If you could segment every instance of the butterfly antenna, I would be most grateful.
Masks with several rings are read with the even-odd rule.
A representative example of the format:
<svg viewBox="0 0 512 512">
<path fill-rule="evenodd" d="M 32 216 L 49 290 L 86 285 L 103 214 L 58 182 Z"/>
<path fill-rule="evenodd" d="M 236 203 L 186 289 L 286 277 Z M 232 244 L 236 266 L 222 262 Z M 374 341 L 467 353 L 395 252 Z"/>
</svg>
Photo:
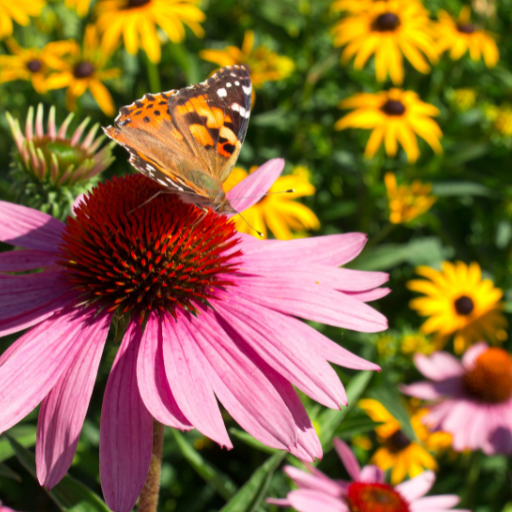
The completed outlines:
<svg viewBox="0 0 512 512">
<path fill-rule="evenodd" d="M 294 193 L 296 189 L 290 189 L 283 191 L 269 192 L 262 194 L 252 195 L 240 197 L 232 198 L 230 198 L 230 200 L 237 199 L 243 199 L 248 198 L 259 197 L 261 198 L 269 195 L 280 194 L 285 194 Z"/>
<path fill-rule="evenodd" d="M 256 229 L 256 228 L 249 223 L 240 212 L 237 212 L 237 213 L 248 226 L 257 233 L 260 237 L 260 238 L 264 238 L 264 234 Z"/>
</svg>

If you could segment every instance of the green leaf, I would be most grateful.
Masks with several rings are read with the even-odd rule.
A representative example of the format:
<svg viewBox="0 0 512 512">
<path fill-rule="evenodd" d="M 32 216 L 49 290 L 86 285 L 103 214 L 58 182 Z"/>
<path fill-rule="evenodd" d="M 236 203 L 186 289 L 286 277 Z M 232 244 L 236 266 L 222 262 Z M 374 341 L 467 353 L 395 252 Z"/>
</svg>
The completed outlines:
<svg viewBox="0 0 512 512">
<path fill-rule="evenodd" d="M 348 419 L 342 423 L 338 429 L 337 428 L 336 434 L 343 439 L 351 439 L 355 436 L 365 434 L 374 431 L 376 427 L 377 427 L 383 424 L 379 422 L 375 422 L 366 416 Z"/>
<path fill-rule="evenodd" d="M 233 436 L 246 444 L 251 447 L 267 453 L 273 454 L 280 451 L 279 450 L 267 446 L 262 443 L 246 432 L 235 428 L 230 428 L 229 433 L 233 435 Z"/>
<path fill-rule="evenodd" d="M 329 451 L 332 447 L 332 438 L 346 415 L 355 405 L 367 387 L 373 375 L 372 371 L 362 371 L 352 378 L 346 389 L 348 400 L 348 406 L 339 410 L 326 409 L 317 419 L 319 436 L 324 452 Z"/>
<path fill-rule="evenodd" d="M 220 512 L 255 512 L 258 508 L 266 496 L 267 490 L 274 472 L 280 464 L 287 453 L 282 451 L 272 456 L 262 465 L 255 471 L 249 480 L 226 505 L 222 508 Z"/>
<path fill-rule="evenodd" d="M 10 437 L 14 439 L 26 449 L 35 445 L 37 428 L 35 426 L 26 424 L 27 425 L 18 425 L 9 430 L 6 434 Z M 14 451 L 12 448 L 6 435 L 2 435 L 0 438 L 0 463 L 8 459 L 14 455 Z"/>
<path fill-rule="evenodd" d="M 231 498 L 237 490 L 236 484 L 226 475 L 208 463 L 190 443 L 186 439 L 177 429 L 171 429 L 177 443 L 183 455 L 200 476 L 226 500 Z"/>
<path fill-rule="evenodd" d="M 54 488 L 45 491 L 50 497 L 63 512 L 110 512 L 109 508 L 96 494 L 81 483 L 67 474 Z M 37 479 L 36 473 L 35 458 L 34 454 L 25 448 L 12 437 L 8 437 L 11 446 L 19 461 L 32 476 Z"/>
<path fill-rule="evenodd" d="M 11 479 L 20 482 L 22 481 L 21 477 L 9 467 L 8 466 L 4 464 L 0 464 L 0 477 L 10 478 Z"/>
<path fill-rule="evenodd" d="M 493 190 L 481 184 L 473 182 L 466 182 L 462 181 L 460 182 L 450 182 L 434 183 L 432 186 L 432 191 L 433 195 L 440 197 L 463 196 L 481 196 L 486 197 L 494 195 Z"/>
</svg>

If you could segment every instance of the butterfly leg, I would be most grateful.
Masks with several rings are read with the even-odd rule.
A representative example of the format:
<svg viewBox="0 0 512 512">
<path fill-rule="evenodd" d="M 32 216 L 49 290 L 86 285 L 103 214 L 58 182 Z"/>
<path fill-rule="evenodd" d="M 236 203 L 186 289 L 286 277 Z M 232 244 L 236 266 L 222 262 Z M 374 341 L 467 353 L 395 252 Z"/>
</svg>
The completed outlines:
<svg viewBox="0 0 512 512">
<path fill-rule="evenodd" d="M 205 218 L 209 211 L 209 209 L 207 208 L 203 208 L 203 212 L 204 212 L 202 216 L 192 225 L 191 229 L 193 229 L 198 224 Z"/>
<path fill-rule="evenodd" d="M 131 211 L 127 213 L 130 214 L 136 210 L 144 206 L 149 203 L 154 199 L 161 194 L 171 194 L 175 193 L 170 191 L 164 190 L 160 190 L 143 203 L 137 207 L 131 210 Z"/>
</svg>

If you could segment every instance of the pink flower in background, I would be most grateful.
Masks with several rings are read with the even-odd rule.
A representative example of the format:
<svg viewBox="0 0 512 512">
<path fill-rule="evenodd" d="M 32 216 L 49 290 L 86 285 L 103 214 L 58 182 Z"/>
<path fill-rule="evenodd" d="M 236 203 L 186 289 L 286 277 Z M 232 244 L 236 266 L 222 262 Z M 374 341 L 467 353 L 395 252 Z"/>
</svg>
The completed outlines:
<svg viewBox="0 0 512 512">
<path fill-rule="evenodd" d="M 429 413 L 422 419 L 431 429 L 450 432 L 453 436 L 453 448 L 458 451 L 482 449 L 488 455 L 499 453 L 508 455 L 512 453 L 512 358 L 508 352 L 500 348 L 489 348 L 486 343 L 481 342 L 468 349 L 460 361 L 446 352 L 436 352 L 429 357 L 419 354 L 415 358 L 415 363 L 419 371 L 430 380 L 402 386 L 402 391 L 407 394 L 425 400 L 434 401 Z"/>
<path fill-rule="evenodd" d="M 0 272 L 19 272 L 42 268 L 44 272 L 16 275 L 0 274 L 3 292 L 0 298 L 0 336 L 31 328 L 0 357 L 0 433 L 12 427 L 41 402 L 36 449 L 37 474 L 41 484 L 50 488 L 59 482 L 72 462 L 111 322 L 116 317 L 126 319 L 127 328 L 111 370 L 103 402 L 100 432 L 100 474 L 104 497 L 114 512 L 131 511 L 147 476 L 152 450 L 152 417 L 166 425 L 183 430 L 195 428 L 227 449 L 232 447 L 218 404 L 218 399 L 239 425 L 268 446 L 289 451 L 307 462 L 322 457 L 321 445 L 293 385 L 326 407 L 337 408 L 348 403 L 343 386 L 328 361 L 353 369 L 378 370 L 377 366 L 350 353 L 295 317 L 363 332 L 378 332 L 387 328 L 386 318 L 365 303 L 386 295 L 390 290 L 378 287 L 387 280 L 387 274 L 337 268 L 359 254 L 367 238 L 357 233 L 287 241 L 263 241 L 237 233 L 226 217 L 203 213 L 172 195 L 160 195 L 139 209 L 161 187 L 140 175 L 133 175 L 98 186 L 76 206 L 66 225 L 44 213 L 0 201 L 0 240 L 26 250 L 0 253 Z M 271 160 L 228 193 L 232 205 L 241 211 L 259 200 L 254 195 L 267 190 L 283 170 L 283 160 Z"/>
<path fill-rule="evenodd" d="M 0 512 L 16 512 L 16 511 L 12 509 L 5 506 L 4 507 L 1 501 L 0 502 Z"/>
<path fill-rule="evenodd" d="M 309 467 L 311 474 L 289 465 L 283 469 L 299 488 L 290 492 L 285 499 L 267 499 L 268 503 L 286 507 L 292 507 L 300 512 L 442 512 L 450 510 L 461 500 L 457 495 L 445 495 L 425 497 L 435 481 L 435 472 L 426 471 L 412 479 L 394 486 L 385 483 L 385 473 L 376 466 L 371 465 L 361 468 L 348 445 L 339 439 L 334 439 L 333 443 L 349 475 L 354 481 L 333 480 L 315 468 Z"/>
</svg>

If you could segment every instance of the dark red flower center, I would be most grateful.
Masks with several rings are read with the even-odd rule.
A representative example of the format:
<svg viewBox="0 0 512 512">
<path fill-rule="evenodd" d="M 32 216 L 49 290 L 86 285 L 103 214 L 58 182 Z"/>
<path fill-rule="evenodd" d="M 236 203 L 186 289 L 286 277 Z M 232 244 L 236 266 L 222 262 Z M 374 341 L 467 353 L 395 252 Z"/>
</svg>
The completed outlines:
<svg viewBox="0 0 512 512">
<path fill-rule="evenodd" d="M 380 108 L 384 113 L 390 116 L 400 116 L 404 114 L 406 110 L 405 105 L 401 101 L 395 100 L 389 100 Z"/>
<path fill-rule="evenodd" d="M 121 314 L 135 312 L 142 315 L 155 308 L 172 313 L 178 306 L 196 312 L 195 303 L 206 302 L 213 297 L 216 288 L 228 286 L 233 282 L 225 277 L 235 270 L 235 260 L 241 251 L 226 252 L 238 243 L 234 226 L 226 217 L 210 212 L 206 214 L 195 206 L 183 203 L 175 194 L 164 194 L 152 197 L 163 188 L 155 182 L 141 175 L 132 175 L 124 178 L 115 178 L 96 187 L 75 210 L 76 218 L 69 217 L 63 238 L 60 262 L 68 271 L 67 276 L 71 284 L 83 294 L 84 301 L 98 302 L 109 310 L 118 310 Z"/>
<path fill-rule="evenodd" d="M 462 316 L 467 316 L 471 314 L 474 309 L 474 301 L 469 297 L 464 295 L 457 298 L 454 302 L 454 306 L 457 313 Z"/>
<path fill-rule="evenodd" d="M 372 28 L 375 30 L 382 32 L 391 31 L 395 31 L 400 25 L 400 19 L 395 13 L 387 12 L 380 15 L 373 21 Z"/>
<path fill-rule="evenodd" d="M 400 430 L 398 430 L 390 436 L 386 441 L 386 446 L 390 452 L 395 453 L 399 452 L 403 450 L 408 447 L 411 443 L 410 439 Z"/>
<path fill-rule="evenodd" d="M 475 399 L 483 403 L 500 403 L 508 400 L 512 394 L 512 358 L 508 352 L 500 348 L 490 348 L 478 356 L 472 369 L 467 371 L 463 379 L 464 390 Z"/>
<path fill-rule="evenodd" d="M 33 59 L 26 63 L 27 68 L 30 72 L 35 73 L 41 70 L 42 66 L 42 62 L 38 59 Z"/>
<path fill-rule="evenodd" d="M 93 74 L 95 70 L 95 68 L 93 64 L 87 61 L 82 61 L 75 66 L 74 71 L 74 75 L 75 77 L 80 79 L 85 78 L 87 78 Z"/>
<path fill-rule="evenodd" d="M 151 0 L 129 0 L 127 8 L 133 8 L 140 7 L 147 4 L 151 2 Z"/>
<path fill-rule="evenodd" d="M 393 489 L 390 485 L 378 483 L 366 483 L 354 482 L 348 487 L 347 498 L 349 506 L 351 512 L 409 512 L 409 508 L 408 504 L 397 491 Z"/>
<path fill-rule="evenodd" d="M 466 23 L 468 24 L 463 24 L 457 25 L 457 30 L 462 33 L 467 34 L 471 34 L 475 32 L 476 30 L 476 26 L 470 23 Z"/>
</svg>

